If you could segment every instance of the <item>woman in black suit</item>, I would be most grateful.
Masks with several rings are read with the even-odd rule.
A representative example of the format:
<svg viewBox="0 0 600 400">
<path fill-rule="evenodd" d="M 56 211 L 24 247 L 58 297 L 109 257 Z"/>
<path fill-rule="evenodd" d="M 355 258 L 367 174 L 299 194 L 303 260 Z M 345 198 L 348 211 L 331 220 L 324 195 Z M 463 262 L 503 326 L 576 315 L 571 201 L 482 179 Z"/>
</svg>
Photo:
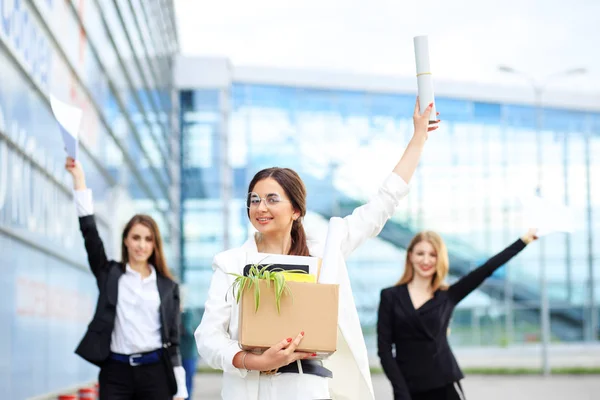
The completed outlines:
<svg viewBox="0 0 600 400">
<path fill-rule="evenodd" d="M 404 274 L 396 286 L 382 290 L 377 322 L 378 344 L 378 352 L 384 372 L 392 384 L 395 400 L 460 400 L 465 398 L 459 382 L 464 377 L 452 353 L 447 338 L 447 332 L 452 313 L 457 304 L 480 285 L 487 277 L 517 254 L 528 244 L 537 239 L 533 228 L 511 245 L 450 286 L 444 284 L 449 266 L 447 249 L 439 234 L 428 231 L 420 233 L 413 238 L 408 246 Z M 391 351 L 395 345 L 395 356 Z"/>
<path fill-rule="evenodd" d="M 76 351 L 81 357 L 100 367 L 99 386 L 101 400 L 126 400 L 137 399 L 152 400 L 183 399 L 187 397 L 184 372 L 179 351 L 180 301 L 178 286 L 167 267 L 163 253 L 161 236 L 156 222 L 148 215 L 136 215 L 127 223 L 122 236 L 122 262 L 108 260 L 95 223 L 91 190 L 86 188 L 84 173 L 80 164 L 67 157 L 66 169 L 73 176 L 77 210 L 90 266 L 98 285 L 99 295 L 95 313 L 86 333 Z"/>
</svg>

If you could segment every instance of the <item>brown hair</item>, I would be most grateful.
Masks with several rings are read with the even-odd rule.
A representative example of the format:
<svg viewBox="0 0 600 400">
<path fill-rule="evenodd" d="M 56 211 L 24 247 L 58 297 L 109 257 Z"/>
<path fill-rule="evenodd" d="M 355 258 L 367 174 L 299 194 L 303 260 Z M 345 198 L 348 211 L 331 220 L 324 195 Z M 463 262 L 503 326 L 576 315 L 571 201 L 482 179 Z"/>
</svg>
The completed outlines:
<svg viewBox="0 0 600 400">
<path fill-rule="evenodd" d="M 440 235 L 432 231 L 423 231 L 414 236 L 407 249 L 404 273 L 396 285 L 406 284 L 412 281 L 414 274 L 414 267 L 410 261 L 410 256 L 415 246 L 420 242 L 425 241 L 431 244 L 435 250 L 437 256 L 436 271 L 432 278 L 432 288 L 434 292 L 439 289 L 446 290 L 447 286 L 444 282 L 449 270 L 449 260 L 446 246 Z"/>
<path fill-rule="evenodd" d="M 248 193 L 252 192 L 256 184 L 260 181 L 269 178 L 274 179 L 283 189 L 286 195 L 289 199 L 295 211 L 300 213 L 300 217 L 293 222 L 291 233 L 292 243 L 288 255 L 310 256 L 309 251 L 306 241 L 306 235 L 302 223 L 302 219 L 306 213 L 306 189 L 302 180 L 294 170 L 287 168 L 272 167 L 260 171 L 254 176 L 249 185 Z M 247 212 L 249 218 L 249 208 Z"/>
<path fill-rule="evenodd" d="M 135 224 L 140 224 L 146 227 L 151 231 L 153 242 L 153 251 L 148 261 L 156 270 L 160 274 L 172 280 L 175 280 L 166 263 L 160 231 L 157 224 L 153 218 L 147 215 L 141 214 L 137 214 L 132 217 L 124 228 L 122 236 L 122 245 L 121 252 L 122 262 L 125 263 L 129 262 L 128 251 L 124 241 Z"/>
</svg>

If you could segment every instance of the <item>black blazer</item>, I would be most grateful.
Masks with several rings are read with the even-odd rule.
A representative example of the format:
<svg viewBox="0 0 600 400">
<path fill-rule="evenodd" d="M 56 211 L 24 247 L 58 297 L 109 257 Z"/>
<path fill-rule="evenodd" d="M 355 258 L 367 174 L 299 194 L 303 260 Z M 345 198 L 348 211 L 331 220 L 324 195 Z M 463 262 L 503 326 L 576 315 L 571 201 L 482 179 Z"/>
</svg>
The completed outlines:
<svg viewBox="0 0 600 400">
<path fill-rule="evenodd" d="M 415 310 L 406 285 L 400 285 L 382 290 L 377 322 L 378 352 L 384 372 L 392 383 L 395 400 L 411 400 L 411 394 L 436 389 L 460 380 L 464 377 L 450 348 L 447 338 L 447 331 L 453 311 L 456 305 L 477 287 L 498 268 L 507 262 L 525 247 L 525 243 L 520 239 L 445 290 L 437 290 L 432 298 Z M 392 345 L 395 345 L 395 357 L 392 352 Z"/>
<path fill-rule="evenodd" d="M 95 314 L 84 336 L 75 352 L 87 361 L 99 366 L 107 359 L 110 353 L 111 338 L 114 326 L 118 296 L 118 281 L 125 271 L 125 264 L 107 259 L 103 243 L 98 233 L 93 214 L 79 218 L 80 227 L 84 240 L 90 267 L 96 279 L 99 290 L 99 294 Z M 181 366 L 181 358 L 179 350 L 180 329 L 180 300 L 178 284 L 157 272 L 157 284 L 160 300 L 160 317 L 162 324 L 161 334 L 163 343 L 169 345 L 168 349 L 173 366 Z"/>
</svg>

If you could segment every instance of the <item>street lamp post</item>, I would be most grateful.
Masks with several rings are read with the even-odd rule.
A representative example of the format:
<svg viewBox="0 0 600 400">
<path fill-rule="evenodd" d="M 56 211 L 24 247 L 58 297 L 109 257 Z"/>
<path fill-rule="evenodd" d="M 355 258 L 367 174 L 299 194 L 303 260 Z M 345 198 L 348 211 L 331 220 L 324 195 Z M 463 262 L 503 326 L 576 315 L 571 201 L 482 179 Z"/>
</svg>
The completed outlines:
<svg viewBox="0 0 600 400">
<path fill-rule="evenodd" d="M 550 83 L 550 79 L 554 78 L 585 74 L 587 69 L 581 68 L 570 69 L 553 74 L 549 76 L 542 81 L 538 81 L 529 74 L 520 71 L 505 65 L 498 66 L 499 71 L 518 75 L 526 79 L 534 91 L 535 123 L 537 177 L 537 184 L 536 191 L 538 196 L 541 196 L 542 191 L 543 169 L 543 156 L 542 135 L 541 131 L 543 126 L 543 94 L 547 85 Z M 540 283 L 540 288 L 541 304 L 540 311 L 542 346 L 542 364 L 543 374 L 546 376 L 550 375 L 550 367 L 548 353 L 551 333 L 550 326 L 550 312 L 547 285 L 545 249 L 545 242 L 544 238 L 540 238 L 539 245 Z"/>
</svg>

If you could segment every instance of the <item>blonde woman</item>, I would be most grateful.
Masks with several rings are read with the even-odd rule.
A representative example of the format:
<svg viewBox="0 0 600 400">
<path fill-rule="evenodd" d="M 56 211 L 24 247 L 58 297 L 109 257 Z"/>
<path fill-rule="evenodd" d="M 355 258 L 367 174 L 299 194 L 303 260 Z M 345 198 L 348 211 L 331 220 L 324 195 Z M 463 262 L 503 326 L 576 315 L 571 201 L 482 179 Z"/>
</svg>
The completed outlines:
<svg viewBox="0 0 600 400">
<path fill-rule="evenodd" d="M 479 287 L 481 283 L 495 271 L 524 249 L 526 245 L 537 239 L 536 230 L 532 229 L 515 242 L 449 287 L 444 282 L 449 270 L 448 252 L 442 238 L 435 232 L 427 231 L 417 234 L 410 242 L 407 251 L 404 274 L 396 286 L 382 290 L 377 323 L 378 343 L 378 352 L 384 372 L 392 384 L 395 400 L 460 400 L 465 398 L 459 382 L 464 377 L 453 355 L 448 342 L 449 323 L 454 309 L 467 295 Z M 392 353 L 392 345 L 395 345 L 395 354 Z"/>
</svg>

